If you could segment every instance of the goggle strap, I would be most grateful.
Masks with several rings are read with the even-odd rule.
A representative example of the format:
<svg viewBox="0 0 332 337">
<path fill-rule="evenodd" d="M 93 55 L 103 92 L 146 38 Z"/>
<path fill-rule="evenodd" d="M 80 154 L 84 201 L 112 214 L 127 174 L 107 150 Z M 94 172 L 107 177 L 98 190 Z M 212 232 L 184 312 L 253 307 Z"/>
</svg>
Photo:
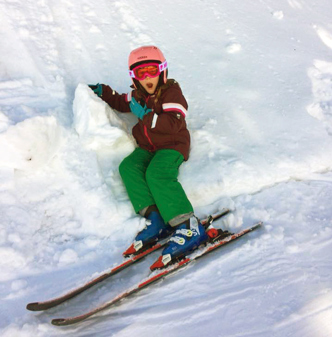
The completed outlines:
<svg viewBox="0 0 332 337">
<path fill-rule="evenodd" d="M 166 68 L 167 70 L 167 62 L 166 59 L 163 63 L 159 64 L 159 71 L 161 72 L 165 70 Z"/>
<path fill-rule="evenodd" d="M 133 70 L 129 70 L 129 75 L 131 78 L 135 78 L 135 75 Z"/>
</svg>

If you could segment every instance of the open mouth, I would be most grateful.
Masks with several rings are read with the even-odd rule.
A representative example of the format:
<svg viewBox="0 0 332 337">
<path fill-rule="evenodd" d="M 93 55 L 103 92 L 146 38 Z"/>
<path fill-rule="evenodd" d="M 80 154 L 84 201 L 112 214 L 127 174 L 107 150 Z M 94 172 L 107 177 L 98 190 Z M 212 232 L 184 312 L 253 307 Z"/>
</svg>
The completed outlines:
<svg viewBox="0 0 332 337">
<path fill-rule="evenodd" d="M 152 83 L 148 83 L 146 84 L 147 88 L 152 89 L 153 85 Z"/>
</svg>

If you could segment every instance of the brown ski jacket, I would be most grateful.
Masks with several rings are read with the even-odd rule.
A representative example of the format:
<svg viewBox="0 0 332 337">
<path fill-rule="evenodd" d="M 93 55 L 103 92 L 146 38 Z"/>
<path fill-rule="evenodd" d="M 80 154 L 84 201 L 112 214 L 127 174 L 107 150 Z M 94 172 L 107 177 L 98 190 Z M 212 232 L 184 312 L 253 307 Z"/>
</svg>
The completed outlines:
<svg viewBox="0 0 332 337">
<path fill-rule="evenodd" d="M 103 85 L 103 93 L 101 98 L 115 110 L 126 113 L 131 112 L 129 104 L 133 96 L 143 107 L 146 103 L 148 109 L 153 110 L 140 119 L 137 124 L 133 127 L 132 133 L 137 142 L 138 146 L 148 151 L 153 152 L 162 149 L 173 149 L 179 152 L 183 155 L 185 160 L 188 160 L 190 147 L 190 136 L 185 119 L 187 113 L 188 105 L 180 87 L 178 83 L 173 80 L 168 80 L 170 84 L 158 94 L 141 96 L 136 89 L 127 94 L 119 94 L 106 85 Z"/>
</svg>

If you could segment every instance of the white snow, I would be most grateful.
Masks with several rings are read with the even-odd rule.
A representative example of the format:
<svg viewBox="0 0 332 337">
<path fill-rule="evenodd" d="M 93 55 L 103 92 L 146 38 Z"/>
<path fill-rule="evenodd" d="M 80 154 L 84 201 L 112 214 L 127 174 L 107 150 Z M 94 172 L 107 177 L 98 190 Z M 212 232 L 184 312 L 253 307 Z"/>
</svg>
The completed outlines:
<svg viewBox="0 0 332 337">
<path fill-rule="evenodd" d="M 230 1 L 108 1 L 0 0 L 0 297 L 0 335 L 5 337 L 94 336 L 165 336 L 328 337 L 332 335 L 332 61 L 331 4 L 329 0 L 311 2 L 300 0 Z M 63 305 L 43 313 L 28 312 L 24 306 L 29 302 L 53 298 L 122 261 L 121 254 L 132 241 L 143 220 L 134 214 L 118 172 L 118 164 L 135 146 L 130 131 L 136 121 L 134 116 L 118 114 L 92 93 L 87 83 L 107 83 L 119 92 L 129 92 L 131 81 L 127 72 L 127 58 L 130 50 L 143 44 L 157 44 L 168 59 L 170 77 L 178 80 L 189 103 L 188 125 L 192 136 L 191 159 L 182 165 L 179 177 L 200 218 L 229 206 L 235 212 L 216 224 L 235 232 L 258 221 L 264 221 L 264 227 L 203 259 L 118 306 L 79 325 L 61 328 L 50 325 L 51 318 L 79 314 L 106 301 L 145 278 L 156 254 Z"/>
</svg>

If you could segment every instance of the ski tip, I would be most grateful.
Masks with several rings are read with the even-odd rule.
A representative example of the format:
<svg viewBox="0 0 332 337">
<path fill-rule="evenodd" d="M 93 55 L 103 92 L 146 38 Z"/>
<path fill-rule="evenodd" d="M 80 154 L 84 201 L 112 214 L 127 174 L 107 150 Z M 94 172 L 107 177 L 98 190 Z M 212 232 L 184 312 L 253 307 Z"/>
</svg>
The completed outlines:
<svg viewBox="0 0 332 337">
<path fill-rule="evenodd" d="M 35 302 L 27 304 L 26 309 L 30 311 L 37 311 L 41 310 L 39 306 L 39 302 Z"/>
<path fill-rule="evenodd" d="M 250 231 L 252 231 L 262 226 L 264 224 L 262 223 L 264 222 L 260 221 L 256 223 L 250 228 Z"/>
<path fill-rule="evenodd" d="M 51 321 L 52 325 L 59 326 L 67 325 L 66 324 L 66 320 L 62 318 L 58 318 L 60 319 L 54 319 Z"/>
</svg>

